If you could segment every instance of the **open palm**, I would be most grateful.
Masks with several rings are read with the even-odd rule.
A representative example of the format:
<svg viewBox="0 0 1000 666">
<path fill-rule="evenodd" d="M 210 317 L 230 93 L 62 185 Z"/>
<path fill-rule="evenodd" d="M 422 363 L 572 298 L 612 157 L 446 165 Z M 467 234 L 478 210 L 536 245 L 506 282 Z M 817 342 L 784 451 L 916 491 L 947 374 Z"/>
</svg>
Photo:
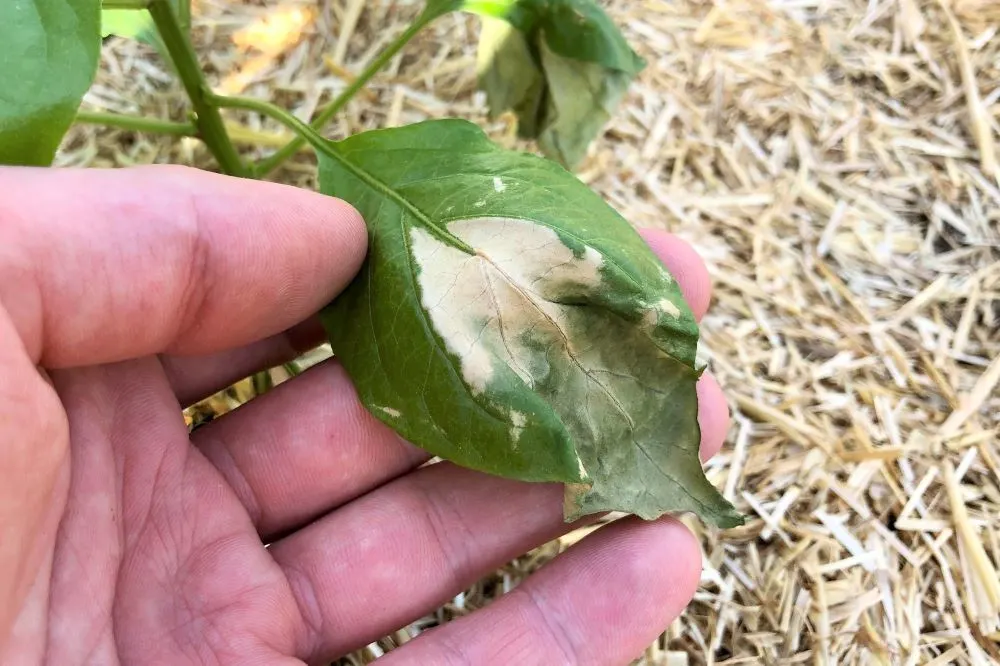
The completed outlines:
<svg viewBox="0 0 1000 666">
<path fill-rule="evenodd" d="M 179 408 L 263 367 L 282 362 L 317 342 L 317 329 L 306 320 L 351 279 L 365 256 L 365 230 L 357 215 L 342 202 L 304 191 L 175 168 L 155 167 L 110 171 L 0 169 L 0 477 L 0 663 L 111 664 L 323 663 L 405 625 L 511 558 L 564 532 L 560 485 L 514 483 L 442 463 L 422 467 L 428 457 L 367 414 L 338 363 L 330 360 L 189 435 Z M 481 611 L 420 636 L 383 659 L 390 664 L 608 664 L 629 662 L 684 608 L 697 584 L 701 560 L 695 539 L 673 519 L 652 522 L 624 519 L 597 531 L 510 593 Z M 696 314 L 704 314 L 709 292 L 704 267 L 686 244 L 653 231 L 646 238 L 677 276 Z M 715 383 L 700 383 L 703 455 L 718 449 L 727 425 L 726 406 Z"/>
</svg>

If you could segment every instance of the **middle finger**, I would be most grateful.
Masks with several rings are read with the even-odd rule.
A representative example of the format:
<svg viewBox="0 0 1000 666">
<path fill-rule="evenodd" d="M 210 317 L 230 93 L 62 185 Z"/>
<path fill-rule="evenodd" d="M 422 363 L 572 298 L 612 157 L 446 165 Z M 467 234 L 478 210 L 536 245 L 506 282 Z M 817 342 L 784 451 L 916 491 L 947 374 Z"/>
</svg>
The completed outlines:
<svg viewBox="0 0 1000 666">
<path fill-rule="evenodd" d="M 364 409 L 346 372 L 334 358 L 307 370 L 303 374 L 195 431 L 191 440 L 224 476 L 240 499 L 263 538 L 268 539 L 297 528 L 423 464 L 431 456 L 403 439 Z M 698 384 L 698 418 L 702 436 L 701 451 L 703 460 L 718 451 L 724 441 L 728 425 L 728 410 L 724 396 L 710 375 L 704 374 Z"/>
</svg>

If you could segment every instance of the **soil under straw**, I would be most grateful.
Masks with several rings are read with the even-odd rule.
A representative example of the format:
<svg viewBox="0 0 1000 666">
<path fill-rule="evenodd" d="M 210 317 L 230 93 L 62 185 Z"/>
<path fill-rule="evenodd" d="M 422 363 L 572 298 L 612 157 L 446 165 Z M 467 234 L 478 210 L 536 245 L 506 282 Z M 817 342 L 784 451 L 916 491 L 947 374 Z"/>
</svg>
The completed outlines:
<svg viewBox="0 0 1000 666">
<path fill-rule="evenodd" d="M 719 2 L 617 0 L 609 9 L 649 65 L 581 170 L 581 176 L 636 225 L 666 228 L 692 242 L 704 254 L 715 282 L 715 306 L 705 321 L 703 355 L 729 395 L 734 416 L 727 447 L 708 466 L 710 478 L 752 518 L 746 527 L 717 534 L 687 520 L 703 541 L 705 561 L 702 585 L 691 608 L 642 657 L 645 664 L 801 663 L 846 664 L 1000 663 L 1000 534 L 1000 390 L 1000 187 L 996 162 L 1000 92 L 1000 6 L 993 0 L 730 0 Z M 420 2 L 329 0 L 277 3 L 201 0 L 196 7 L 196 41 L 214 83 L 221 91 L 267 97 L 305 117 L 339 90 L 417 13 Z M 445 115 L 475 119 L 506 145 L 516 145 L 510 118 L 489 122 L 474 80 L 475 18 L 447 17 L 411 44 L 330 129 L 331 137 Z M 87 108 L 184 119 L 184 94 L 150 47 L 115 39 L 105 45 L 99 81 L 84 103 Z M 81 126 L 67 139 L 59 164 L 105 166 L 170 161 L 213 168 L 201 144 Z M 583 535 L 574 533 L 512 562 L 425 618 L 343 661 L 362 664 L 423 630 L 484 606 Z M 232 115 L 242 141 L 270 147 L 281 142 L 282 128 L 258 117 Z M 314 160 L 307 152 L 273 176 L 279 181 L 314 187 Z M 249 396 L 244 383 L 196 408 L 221 413 Z"/>
</svg>

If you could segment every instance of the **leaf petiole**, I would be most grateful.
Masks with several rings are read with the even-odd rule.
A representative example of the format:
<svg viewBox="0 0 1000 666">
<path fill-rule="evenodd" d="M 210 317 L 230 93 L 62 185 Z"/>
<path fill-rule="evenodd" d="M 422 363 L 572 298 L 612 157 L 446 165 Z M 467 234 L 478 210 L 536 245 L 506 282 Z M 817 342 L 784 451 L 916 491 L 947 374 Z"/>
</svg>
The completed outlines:
<svg viewBox="0 0 1000 666">
<path fill-rule="evenodd" d="M 107 10 L 140 10 L 150 8 L 148 7 L 159 0 L 102 0 L 101 4 L 101 8 Z"/>
<path fill-rule="evenodd" d="M 208 101 L 211 95 L 188 35 L 184 30 L 175 12 L 167 0 L 151 0 L 148 4 L 149 11 L 194 108 L 199 135 L 215 157 L 221 168 L 226 174 L 243 177 L 249 175 L 249 171 L 243 163 L 231 141 L 218 109 Z"/>
<path fill-rule="evenodd" d="M 77 115 L 75 121 L 79 123 L 100 125 L 135 131 L 186 137 L 198 137 L 197 127 L 192 123 L 182 123 L 129 115 L 104 112 L 79 111 Z"/>
</svg>

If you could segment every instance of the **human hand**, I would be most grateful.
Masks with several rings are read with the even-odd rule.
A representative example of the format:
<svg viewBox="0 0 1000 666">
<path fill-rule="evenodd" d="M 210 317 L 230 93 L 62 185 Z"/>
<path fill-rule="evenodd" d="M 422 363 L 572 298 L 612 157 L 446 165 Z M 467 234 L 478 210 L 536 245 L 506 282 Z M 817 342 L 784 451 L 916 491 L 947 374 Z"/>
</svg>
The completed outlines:
<svg viewBox="0 0 1000 666">
<path fill-rule="evenodd" d="M 148 664 L 323 663 L 405 625 L 512 558 L 563 533 L 561 485 L 516 483 L 443 463 L 420 468 L 427 457 L 363 410 L 342 368 L 332 359 L 189 435 L 180 408 L 258 370 L 289 360 L 322 339 L 313 315 L 351 280 L 365 256 L 366 232 L 356 212 L 340 201 L 303 190 L 171 167 L 121 170 L 0 169 L 0 632 L 0 664 Z M 389 664 L 613 664 L 633 659 L 688 603 L 700 577 L 700 552 L 694 538 L 678 521 L 625 519 L 599 529 L 492 605 L 419 637 L 383 658 Z M 709 299 L 708 273 L 689 245 L 659 231 L 645 237 L 677 278 L 696 316 L 704 315 Z M 699 385 L 703 458 L 719 450 L 729 417 L 719 388 L 707 375 Z"/>
</svg>

